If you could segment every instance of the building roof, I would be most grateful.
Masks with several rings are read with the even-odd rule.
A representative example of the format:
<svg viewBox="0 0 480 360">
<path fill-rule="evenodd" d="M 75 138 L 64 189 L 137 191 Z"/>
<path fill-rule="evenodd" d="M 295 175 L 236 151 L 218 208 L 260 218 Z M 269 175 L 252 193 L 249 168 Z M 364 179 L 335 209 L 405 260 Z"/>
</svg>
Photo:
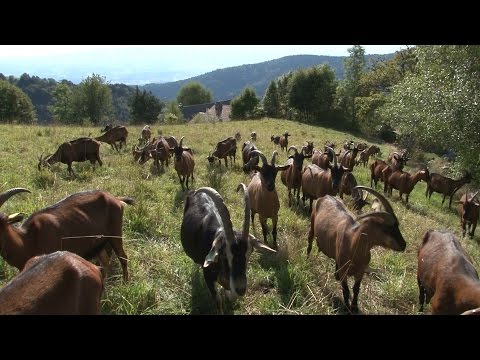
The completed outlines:
<svg viewBox="0 0 480 360">
<path fill-rule="evenodd" d="M 200 112 L 204 112 L 207 113 L 207 111 L 213 107 L 213 114 L 215 114 L 215 104 L 218 102 L 212 102 L 208 103 L 198 104 L 193 105 L 185 106 L 181 108 L 184 118 L 188 121 L 190 121 L 196 114 Z M 223 101 L 218 101 L 224 105 L 230 105 L 231 100 L 225 100 Z M 222 115 L 221 117 L 223 121 L 223 114 L 224 110 L 222 106 Z M 227 107 L 230 108 L 230 106 Z M 228 114 L 229 116 L 229 111 Z"/>
</svg>

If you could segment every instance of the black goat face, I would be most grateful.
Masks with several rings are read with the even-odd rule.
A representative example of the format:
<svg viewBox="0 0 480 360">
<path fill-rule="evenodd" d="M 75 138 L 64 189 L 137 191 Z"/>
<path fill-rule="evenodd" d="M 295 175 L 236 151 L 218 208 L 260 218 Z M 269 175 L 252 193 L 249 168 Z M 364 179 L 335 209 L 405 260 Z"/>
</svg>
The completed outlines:
<svg viewBox="0 0 480 360">
<path fill-rule="evenodd" d="M 275 166 L 267 165 L 264 164 L 260 170 L 260 174 L 262 182 L 266 187 L 268 191 L 273 191 L 275 188 L 275 183 L 277 172 L 277 170 Z"/>
<path fill-rule="evenodd" d="M 183 149 L 184 148 L 176 146 L 174 149 L 174 153 L 176 161 L 181 161 L 182 157 Z"/>
</svg>

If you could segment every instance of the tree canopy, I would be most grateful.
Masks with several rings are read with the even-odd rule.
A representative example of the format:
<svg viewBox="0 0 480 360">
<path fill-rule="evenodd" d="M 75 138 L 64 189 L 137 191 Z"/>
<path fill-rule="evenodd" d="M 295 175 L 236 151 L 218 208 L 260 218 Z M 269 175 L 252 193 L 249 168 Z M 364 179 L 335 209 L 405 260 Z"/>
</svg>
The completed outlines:
<svg viewBox="0 0 480 360">
<path fill-rule="evenodd" d="M 5 123 L 15 122 L 22 123 L 32 123 L 36 122 L 36 114 L 30 98 L 18 87 L 4 80 L 0 80 L 0 122 Z"/>
<path fill-rule="evenodd" d="M 182 104 L 182 106 L 185 106 L 199 104 L 212 102 L 212 93 L 206 88 L 197 82 L 190 82 L 183 86 L 179 91 L 177 98 L 177 103 Z"/>
</svg>

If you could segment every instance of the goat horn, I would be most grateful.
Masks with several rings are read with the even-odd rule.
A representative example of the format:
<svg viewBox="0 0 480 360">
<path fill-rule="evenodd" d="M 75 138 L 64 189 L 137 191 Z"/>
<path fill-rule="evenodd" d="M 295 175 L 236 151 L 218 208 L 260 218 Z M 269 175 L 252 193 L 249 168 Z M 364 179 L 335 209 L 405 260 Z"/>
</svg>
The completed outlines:
<svg viewBox="0 0 480 360">
<path fill-rule="evenodd" d="M 25 192 L 31 193 L 31 191 L 27 189 L 23 188 L 13 188 L 11 189 L 6 191 L 0 194 L 0 207 L 12 196 L 18 193 Z"/>
<path fill-rule="evenodd" d="M 273 151 L 272 155 L 271 164 L 273 166 L 275 166 L 275 158 L 278 154 L 278 152 L 277 151 Z"/>
<path fill-rule="evenodd" d="M 210 187 L 203 187 L 195 191 L 195 193 L 201 192 L 204 193 L 210 197 L 214 203 L 217 209 L 222 221 L 226 237 L 226 241 L 233 245 L 235 239 L 233 230 L 233 226 L 231 221 L 229 212 L 227 208 L 224 203 L 223 199 L 219 193 L 214 189 Z"/>
<path fill-rule="evenodd" d="M 297 146 L 291 145 L 288 150 L 287 153 L 288 154 L 291 149 L 294 149 L 295 150 L 295 154 L 298 154 L 298 151 L 296 147 Z"/>
<path fill-rule="evenodd" d="M 333 167 L 337 167 L 337 162 L 336 155 L 334 151 L 331 147 L 327 146 L 327 151 L 331 152 L 333 158 L 332 159 L 334 163 Z"/>
<path fill-rule="evenodd" d="M 178 147 L 182 147 L 182 143 L 184 138 L 184 136 L 182 136 L 179 142 L 179 143 Z"/>
<path fill-rule="evenodd" d="M 268 162 L 265 156 L 261 151 L 257 150 L 254 150 L 250 153 L 256 154 L 261 158 L 264 165 L 268 165 Z"/>
<path fill-rule="evenodd" d="M 246 185 L 244 183 L 240 183 L 237 188 L 237 192 L 242 189 L 243 189 L 244 195 L 244 218 L 242 226 L 242 241 L 248 241 L 250 222 L 250 207 L 249 196 Z"/>
<path fill-rule="evenodd" d="M 477 196 L 480 191 L 480 190 L 478 191 L 474 194 L 470 200 L 471 201 L 473 201 L 476 196 Z"/>
<path fill-rule="evenodd" d="M 391 205 L 385 197 L 375 190 L 371 188 L 364 186 L 360 185 L 353 188 L 355 189 L 359 189 L 364 190 L 371 193 L 379 199 L 386 211 L 386 212 L 390 214 L 398 221 Z"/>
</svg>

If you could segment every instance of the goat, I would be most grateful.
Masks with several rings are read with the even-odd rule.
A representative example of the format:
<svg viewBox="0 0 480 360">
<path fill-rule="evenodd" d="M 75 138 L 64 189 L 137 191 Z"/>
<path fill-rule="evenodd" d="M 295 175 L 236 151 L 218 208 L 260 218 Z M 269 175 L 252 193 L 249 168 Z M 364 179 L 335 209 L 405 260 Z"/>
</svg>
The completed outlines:
<svg viewBox="0 0 480 360">
<path fill-rule="evenodd" d="M 340 162 L 341 165 L 346 168 L 350 170 L 348 171 L 353 171 L 353 168 L 355 164 L 355 160 L 358 153 L 358 150 L 356 146 L 355 146 L 353 150 L 347 150 L 344 154 Z"/>
<path fill-rule="evenodd" d="M 377 184 L 379 180 L 383 182 L 383 175 L 382 170 L 389 166 L 388 165 L 385 161 L 377 159 L 370 165 L 371 173 L 371 182 L 370 187 L 373 187 L 373 182 L 375 185 L 375 189 L 377 186 Z"/>
<path fill-rule="evenodd" d="M 19 227 L 11 225 L 22 220 L 23 216 L 16 214 L 10 216 L 0 213 L 0 254 L 8 264 L 22 270 L 29 259 L 34 256 L 53 252 L 59 250 L 67 250 L 88 259 L 97 255 L 105 270 L 109 262 L 109 258 L 104 248 L 108 244 L 112 247 L 122 266 L 124 282 L 128 282 L 127 256 L 123 248 L 122 230 L 123 212 L 125 204 L 133 204 L 134 200 L 128 197 L 115 197 L 107 192 L 98 190 L 75 193 L 52 205 L 34 213 Z M 26 189 L 14 188 L 0 194 L 0 206 L 13 195 L 22 192 L 30 192 Z"/>
<path fill-rule="evenodd" d="M 285 132 L 281 138 L 279 140 L 279 144 L 281 148 L 282 151 L 287 150 L 288 142 L 288 137 L 291 136 L 288 132 Z"/>
<path fill-rule="evenodd" d="M 257 135 L 255 131 L 253 131 L 251 132 L 251 136 L 250 136 L 252 141 L 255 142 L 257 139 Z"/>
<path fill-rule="evenodd" d="M 370 261 L 371 256 L 370 252 L 371 248 L 378 245 L 397 251 L 405 251 L 406 243 L 399 229 L 399 222 L 388 200 L 375 190 L 364 186 L 357 186 L 356 189 L 370 192 L 382 202 L 386 212 L 370 212 L 356 217 L 350 213 L 341 200 L 329 195 L 319 198 L 311 215 L 310 227 L 308 237 L 307 257 L 311 251 L 314 237 L 319 250 L 329 257 L 335 259 L 335 279 L 341 281 L 345 306 L 354 313 L 358 312 L 358 297 L 361 281 Z M 350 293 L 347 278 L 354 275 L 355 281 L 353 288 L 353 298 L 350 305 Z"/>
<path fill-rule="evenodd" d="M 39 157 L 38 169 L 41 170 L 42 167 L 51 167 L 54 163 L 59 162 L 67 165 L 67 170 L 70 175 L 75 175 L 72 166 L 72 162 L 83 162 L 89 160 L 94 166 L 97 161 L 101 167 L 103 165 L 99 154 L 100 142 L 87 137 L 83 137 L 69 142 L 66 142 L 60 145 L 54 154 L 45 156 L 45 158 Z"/>
<path fill-rule="evenodd" d="M 262 167 L 255 166 L 254 169 L 258 171 L 252 178 L 248 186 L 248 192 L 250 201 L 252 226 L 254 223 L 254 215 L 258 213 L 264 239 L 264 243 L 267 244 L 267 235 L 268 231 L 266 221 L 270 217 L 272 220 L 272 230 L 273 246 L 277 248 L 277 229 L 278 213 L 280 206 L 277 192 L 275 188 L 275 181 L 278 171 L 283 171 L 289 168 L 290 165 L 282 166 L 275 166 L 275 161 L 276 151 L 272 153 L 271 165 L 269 165 L 264 154 L 258 150 L 254 150 L 253 153 L 259 156 L 262 160 Z"/>
<path fill-rule="evenodd" d="M 404 166 L 409 159 L 406 155 L 406 152 L 399 154 L 396 152 L 394 152 L 393 155 L 388 157 L 387 161 L 391 163 L 391 164 L 385 167 L 381 170 L 382 174 L 382 178 L 384 183 L 384 193 L 388 193 L 389 187 L 388 179 L 395 171 L 402 171 Z"/>
<path fill-rule="evenodd" d="M 398 170 L 391 174 L 386 181 L 386 185 L 391 196 L 392 193 L 392 189 L 398 189 L 399 193 L 400 200 L 402 200 L 402 195 L 405 194 L 406 198 L 405 200 L 408 205 L 409 195 L 418 181 L 422 180 L 427 182 L 430 177 L 430 174 L 428 169 L 418 171 L 415 175 L 414 175 Z"/>
<path fill-rule="evenodd" d="M 328 149 L 323 152 L 323 154 L 320 150 L 316 149 L 314 151 L 313 149 L 312 160 L 312 164 L 316 165 L 325 170 L 329 169 L 331 167 L 329 162 L 333 161 L 333 158 L 336 157 L 334 152 L 330 152 Z"/>
<path fill-rule="evenodd" d="M 302 147 L 302 150 L 305 156 L 308 156 L 309 154 L 310 158 L 313 154 L 314 146 L 313 141 L 307 141 L 307 144 Z"/>
<path fill-rule="evenodd" d="M 110 129 L 100 136 L 94 138 L 101 142 L 107 143 L 111 145 L 111 147 L 117 151 L 122 148 L 122 143 L 126 148 L 126 142 L 128 135 L 128 129 L 124 126 L 117 126 Z M 117 142 L 120 143 L 117 148 Z"/>
<path fill-rule="evenodd" d="M 239 130 L 238 129 L 234 135 L 234 137 L 236 141 L 240 141 L 241 139 L 241 135 Z"/>
<path fill-rule="evenodd" d="M 52 253 L 36 256 L 27 261 L 23 270 L 6 284 L 0 291 L 0 315 L 95 315 L 100 313 L 100 300 L 103 289 L 103 281 L 101 272 L 97 266 L 77 255 L 67 251 L 57 251 Z"/>
<path fill-rule="evenodd" d="M 219 165 L 221 165 L 221 159 L 225 159 L 225 166 L 228 167 L 228 162 L 227 158 L 230 157 L 232 162 L 233 157 L 233 164 L 235 161 L 236 151 L 237 147 L 235 137 L 229 137 L 225 139 L 218 142 L 213 152 L 207 158 L 208 162 L 213 164 L 214 159 L 218 157 Z"/>
<path fill-rule="evenodd" d="M 450 210 L 454 193 L 464 185 L 471 182 L 472 178 L 471 174 L 467 170 L 463 177 L 457 180 L 454 180 L 436 173 L 432 173 L 430 179 L 427 183 L 427 187 L 425 195 L 427 197 L 430 199 L 433 192 L 443 194 L 442 205 L 443 206 L 446 196 L 450 196 L 449 205 Z"/>
<path fill-rule="evenodd" d="M 288 148 L 287 155 L 293 148 L 294 152 L 294 155 L 289 156 L 287 163 L 289 166 L 289 168 L 281 173 L 281 181 L 288 189 L 289 202 L 289 206 L 291 206 L 291 190 L 293 187 L 293 197 L 297 197 L 297 204 L 299 203 L 302 174 L 303 163 L 304 159 L 312 157 L 309 155 L 305 156 L 304 151 L 304 147 L 300 153 L 299 153 L 296 147 L 292 145 Z"/>
<path fill-rule="evenodd" d="M 419 297 L 420 311 L 423 312 L 424 302 L 431 303 L 431 314 L 456 315 L 472 309 L 480 307 L 480 283 L 477 272 L 470 257 L 465 251 L 455 236 L 451 232 L 430 230 L 424 234 L 418 253 L 417 281 L 419 289 Z"/>
<path fill-rule="evenodd" d="M 160 170 L 160 162 L 162 167 L 164 167 L 164 162 L 167 167 L 168 165 L 168 160 L 170 156 L 170 151 L 171 149 L 166 141 L 163 137 L 158 137 L 160 138 L 155 138 L 147 143 L 141 150 L 136 146 L 132 149 L 134 158 L 139 164 L 143 164 L 149 160 L 150 158 L 154 158 L 154 163 L 158 171 Z"/>
<path fill-rule="evenodd" d="M 271 143 L 272 141 L 275 145 L 279 145 L 280 137 L 281 136 L 273 135 L 271 137 Z"/>
<path fill-rule="evenodd" d="M 245 294 L 247 285 L 246 271 L 248 259 L 253 249 L 273 253 L 277 252 L 263 244 L 255 237 L 249 234 L 250 207 L 248 191 L 242 182 L 238 187 L 236 191 L 243 190 L 244 196 L 244 213 L 242 231 L 234 231 L 229 212 L 220 194 L 212 188 L 203 187 L 195 191 L 189 191 L 186 198 L 181 229 L 181 243 L 186 254 L 196 263 L 202 266 L 205 282 L 212 296 L 216 301 L 218 312 L 223 313 L 222 300 L 215 287 L 215 282 L 219 282 L 224 289 L 228 297 L 232 299 Z"/>
<path fill-rule="evenodd" d="M 364 150 L 360 152 L 359 157 L 359 159 L 357 161 L 357 165 L 362 164 L 365 168 L 368 164 L 368 163 L 370 156 L 374 155 L 379 153 L 380 151 L 379 147 L 375 145 L 371 145 L 371 146 Z"/>
<path fill-rule="evenodd" d="M 474 233 L 478 222 L 479 214 L 480 204 L 474 201 L 475 197 L 479 194 L 480 191 L 478 191 L 468 200 L 468 191 L 463 195 L 458 203 L 458 212 L 460 216 L 462 231 L 463 229 L 462 236 L 463 238 L 468 230 L 469 235 L 471 239 L 474 237 Z"/>
<path fill-rule="evenodd" d="M 243 144 L 242 149 L 243 170 L 246 174 L 247 173 L 251 171 L 257 166 L 259 161 L 259 157 L 253 153 L 254 150 L 258 150 L 255 145 L 248 141 Z"/>
<path fill-rule="evenodd" d="M 151 137 L 151 129 L 149 125 L 145 125 L 142 130 L 140 138 L 138 139 L 139 141 L 139 145 L 143 145 L 148 143 Z"/>
<path fill-rule="evenodd" d="M 360 211 L 364 206 L 368 204 L 366 200 L 368 194 L 369 193 L 365 192 L 365 197 L 362 196 L 362 192 L 356 188 L 357 182 L 354 176 L 350 171 L 344 172 L 340 182 L 339 189 L 339 196 L 343 201 L 343 194 L 351 195 L 354 203 L 354 210 Z"/>
<path fill-rule="evenodd" d="M 188 182 L 190 175 L 193 182 L 194 178 L 194 170 L 195 162 L 192 153 L 186 150 L 186 148 L 182 147 L 184 136 L 182 136 L 178 145 L 174 149 L 175 159 L 174 166 L 178 176 L 181 185 L 183 190 L 185 190 L 184 184 L 186 179 L 186 187 L 188 190 Z"/>
<path fill-rule="evenodd" d="M 307 197 L 310 201 L 309 212 L 311 212 L 313 200 L 328 194 L 331 195 L 337 195 L 339 186 L 343 174 L 346 169 L 338 165 L 333 149 L 329 148 L 333 158 L 334 164 L 326 170 L 322 169 L 316 165 L 308 165 L 304 170 L 302 174 L 301 187 L 302 185 L 302 200 L 304 204 Z"/>
</svg>

